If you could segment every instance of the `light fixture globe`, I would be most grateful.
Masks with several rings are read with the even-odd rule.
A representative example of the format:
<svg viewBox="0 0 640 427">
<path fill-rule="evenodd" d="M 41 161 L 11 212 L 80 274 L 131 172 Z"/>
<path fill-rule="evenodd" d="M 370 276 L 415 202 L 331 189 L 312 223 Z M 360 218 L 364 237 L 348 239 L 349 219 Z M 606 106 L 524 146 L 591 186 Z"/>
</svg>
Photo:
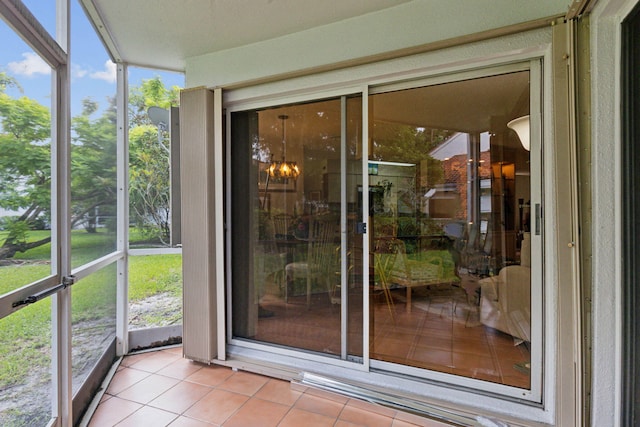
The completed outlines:
<svg viewBox="0 0 640 427">
<path fill-rule="evenodd" d="M 268 174 L 270 178 L 285 179 L 296 179 L 300 174 L 300 170 L 295 161 L 285 161 L 286 146 L 285 133 L 285 121 L 289 117 L 286 115 L 279 115 L 278 118 L 282 120 L 282 161 L 272 161 L 267 170 Z"/>
<path fill-rule="evenodd" d="M 514 119 L 507 123 L 507 127 L 508 127 L 516 132 L 524 149 L 528 151 L 530 150 L 530 122 L 529 115 L 527 115 Z"/>
<path fill-rule="evenodd" d="M 300 174 L 300 170 L 296 163 L 297 162 L 285 161 L 283 157 L 282 161 L 272 161 L 268 169 L 268 173 L 271 178 L 288 179 L 290 178 L 293 179 L 297 178 Z"/>
</svg>

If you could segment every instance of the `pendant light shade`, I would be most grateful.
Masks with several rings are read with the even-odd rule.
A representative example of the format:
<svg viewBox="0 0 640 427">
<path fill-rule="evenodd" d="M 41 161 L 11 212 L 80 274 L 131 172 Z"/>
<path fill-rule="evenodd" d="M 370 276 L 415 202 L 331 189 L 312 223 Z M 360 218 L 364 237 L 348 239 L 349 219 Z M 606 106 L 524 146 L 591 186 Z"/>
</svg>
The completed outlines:
<svg viewBox="0 0 640 427">
<path fill-rule="evenodd" d="M 272 161 L 267 170 L 269 177 L 273 178 L 288 179 L 296 179 L 300 174 L 300 170 L 296 163 L 292 161 L 287 161 L 285 158 L 286 150 L 285 127 L 285 121 L 289 117 L 286 115 L 281 115 L 277 117 L 282 120 L 282 157 L 281 161 Z"/>
<path fill-rule="evenodd" d="M 508 127 L 516 132 L 524 149 L 528 151 L 530 150 L 530 125 L 529 114 L 515 119 L 507 123 L 507 127 Z"/>
</svg>

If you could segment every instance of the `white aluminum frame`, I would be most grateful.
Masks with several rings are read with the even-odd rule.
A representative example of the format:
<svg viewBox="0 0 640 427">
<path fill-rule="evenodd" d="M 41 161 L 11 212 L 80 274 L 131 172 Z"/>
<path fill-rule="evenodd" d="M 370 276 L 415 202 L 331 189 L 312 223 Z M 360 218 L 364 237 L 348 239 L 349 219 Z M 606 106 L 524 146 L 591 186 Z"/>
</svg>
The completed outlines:
<svg viewBox="0 0 640 427">
<path fill-rule="evenodd" d="M 339 358 L 326 355 L 305 352 L 304 357 L 313 361 L 360 370 L 368 370 L 369 296 L 368 288 L 363 289 L 363 335 L 364 345 L 362 362 L 347 359 L 347 306 L 344 302 L 348 291 L 346 272 L 348 268 L 346 255 L 347 249 L 345 242 L 347 233 L 346 215 L 341 215 L 341 257 L 342 261 L 341 272 L 341 300 L 341 353 Z M 263 100 L 235 105 L 226 105 L 227 137 L 226 141 L 227 153 L 230 153 L 231 135 L 231 113 L 275 105 L 293 104 L 297 102 L 330 99 L 338 99 L 341 103 L 341 149 L 346 152 L 346 98 L 353 96 L 361 96 L 363 123 L 368 117 L 368 105 L 366 101 L 367 86 L 350 86 L 342 89 L 333 89 L 307 96 L 299 95 L 293 99 L 285 98 L 275 101 Z M 233 338 L 232 327 L 232 282 L 230 257 L 226 257 L 227 274 L 226 279 L 226 306 L 224 311 L 218 306 L 218 315 L 226 313 L 225 322 L 218 324 L 218 341 L 226 342 L 227 347 L 219 342 L 219 355 L 224 355 L 233 347 L 262 350 L 288 357 L 301 354 L 298 350 L 286 349 L 248 340 Z M 341 210 L 346 212 L 346 157 L 342 155 L 341 176 Z M 226 216 L 226 250 L 230 252 L 231 248 L 233 222 L 230 203 L 228 202 Z M 368 182 L 363 178 L 363 218 L 368 218 Z M 363 255 L 363 280 L 369 280 L 369 257 Z M 362 147 L 363 156 L 367 153 L 368 129 L 363 125 Z M 363 254 L 369 253 L 368 230 L 363 236 Z M 231 182 L 227 179 L 226 186 L 227 201 L 231 196 Z M 363 171 L 368 175 L 368 164 L 363 159 Z M 227 155 L 226 162 L 229 170 L 231 156 Z M 226 360 L 225 356 L 218 360 Z"/>
</svg>

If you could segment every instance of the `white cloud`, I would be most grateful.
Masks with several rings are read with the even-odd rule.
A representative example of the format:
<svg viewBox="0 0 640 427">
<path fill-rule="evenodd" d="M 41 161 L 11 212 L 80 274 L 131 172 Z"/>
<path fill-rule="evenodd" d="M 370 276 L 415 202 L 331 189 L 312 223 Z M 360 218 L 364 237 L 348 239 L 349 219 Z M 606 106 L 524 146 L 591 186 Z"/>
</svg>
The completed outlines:
<svg viewBox="0 0 640 427">
<path fill-rule="evenodd" d="M 26 52 L 22 54 L 23 60 L 21 61 L 8 63 L 8 67 L 9 71 L 17 75 L 32 76 L 39 74 L 46 75 L 51 75 L 51 67 L 39 56 L 32 52 Z"/>
<path fill-rule="evenodd" d="M 85 69 L 81 66 L 76 64 L 72 64 L 71 69 L 71 74 L 72 78 L 82 78 L 88 74 L 88 70 Z"/>
<path fill-rule="evenodd" d="M 105 67 L 103 71 L 99 71 L 91 73 L 90 76 L 91 78 L 96 79 L 103 80 L 109 83 L 116 83 L 117 74 L 116 71 L 116 64 L 110 60 L 105 61 Z"/>
</svg>

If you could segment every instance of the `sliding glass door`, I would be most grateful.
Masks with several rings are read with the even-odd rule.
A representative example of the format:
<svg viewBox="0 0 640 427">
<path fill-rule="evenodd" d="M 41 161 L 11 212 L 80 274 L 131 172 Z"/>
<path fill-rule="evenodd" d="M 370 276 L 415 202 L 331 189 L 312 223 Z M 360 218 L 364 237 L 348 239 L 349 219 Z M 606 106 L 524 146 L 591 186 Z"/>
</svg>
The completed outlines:
<svg viewBox="0 0 640 427">
<path fill-rule="evenodd" d="M 332 355 L 344 359 L 362 356 L 363 300 L 362 271 L 362 235 L 357 233 L 357 222 L 362 220 L 358 187 L 362 182 L 361 151 L 362 135 L 361 114 L 362 106 L 361 97 L 339 97 L 322 101 L 232 113 L 231 161 L 234 174 L 231 193 L 241 196 L 232 198 L 233 256 L 233 337 Z"/>
<path fill-rule="evenodd" d="M 277 346 L 285 351 L 302 350 L 361 363 L 362 368 L 442 381 L 538 400 L 540 395 L 542 363 L 541 338 L 542 240 L 539 125 L 540 97 L 540 65 L 537 61 L 434 80 L 405 82 L 371 87 L 367 95 L 232 112 L 230 151 L 231 185 L 232 339 L 234 344 Z"/>
<path fill-rule="evenodd" d="M 493 382 L 526 389 L 530 389 L 531 335 L 531 176 L 529 148 L 509 126 L 511 120 L 530 116 L 530 71 L 521 71 L 443 84 L 387 91 L 372 95 L 369 100 L 372 110 L 369 161 L 371 241 L 375 261 L 376 279 L 371 298 L 371 357 L 375 360 Z"/>
</svg>

